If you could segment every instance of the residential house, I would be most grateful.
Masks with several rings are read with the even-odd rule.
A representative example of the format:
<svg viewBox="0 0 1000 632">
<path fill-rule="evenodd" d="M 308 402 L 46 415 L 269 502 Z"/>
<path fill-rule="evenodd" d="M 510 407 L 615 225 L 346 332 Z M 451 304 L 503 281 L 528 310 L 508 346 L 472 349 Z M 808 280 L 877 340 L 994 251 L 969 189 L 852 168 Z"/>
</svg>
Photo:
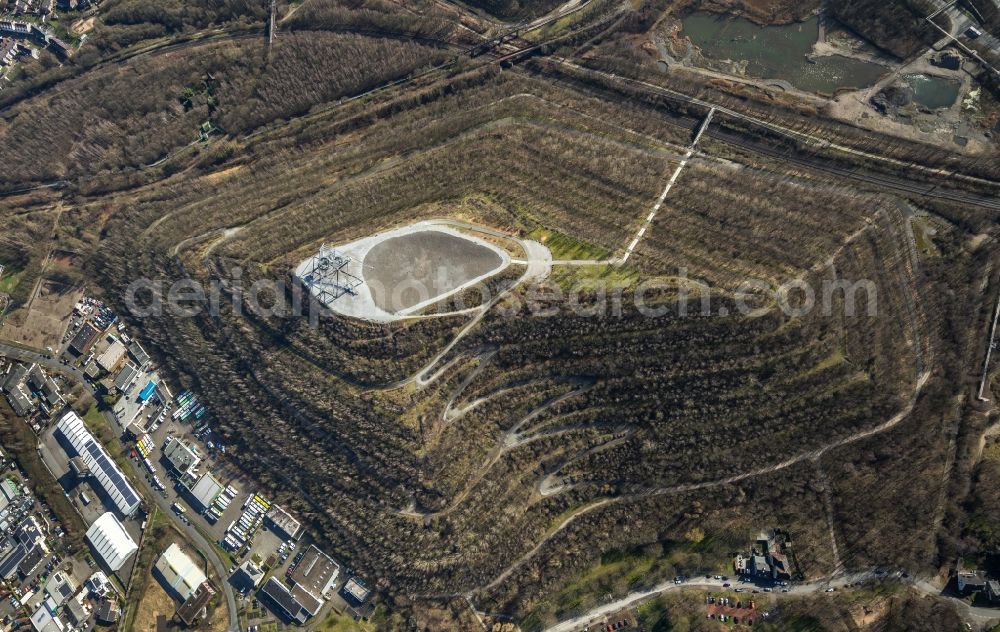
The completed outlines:
<svg viewBox="0 0 1000 632">
<path fill-rule="evenodd" d="M 27 386 L 28 376 L 37 366 L 33 364 L 29 365 L 15 363 L 10 369 L 2 384 L 2 389 L 11 407 L 18 416 L 23 417 L 28 415 L 36 409 Z"/>
<path fill-rule="evenodd" d="M 47 375 L 43 369 L 37 365 L 32 365 L 28 375 L 28 384 L 34 391 L 38 392 L 42 400 L 49 410 L 56 410 L 65 404 L 60 392 L 59 387 L 51 376 Z"/>
</svg>

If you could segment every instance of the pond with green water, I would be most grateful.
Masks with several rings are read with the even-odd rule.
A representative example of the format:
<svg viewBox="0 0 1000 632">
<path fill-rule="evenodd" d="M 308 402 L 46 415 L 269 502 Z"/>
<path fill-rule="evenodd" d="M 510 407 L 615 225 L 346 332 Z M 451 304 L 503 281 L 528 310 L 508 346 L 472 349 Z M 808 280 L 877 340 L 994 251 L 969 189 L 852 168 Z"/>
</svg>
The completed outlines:
<svg viewBox="0 0 1000 632">
<path fill-rule="evenodd" d="M 866 88 L 875 84 L 889 70 L 880 64 L 838 55 L 808 57 L 818 39 L 819 25 L 817 17 L 798 24 L 761 27 L 743 18 L 722 16 L 704 12 L 695 12 L 683 19 L 683 31 L 709 60 L 721 62 L 728 60 L 738 64 L 745 63 L 745 71 L 748 76 L 759 79 L 783 79 L 801 90 L 831 94 L 841 88 Z"/>
<path fill-rule="evenodd" d="M 914 102 L 930 109 L 940 109 L 952 106 L 958 98 L 961 87 L 960 81 L 922 74 L 904 76 L 907 83 L 914 89 Z"/>
</svg>

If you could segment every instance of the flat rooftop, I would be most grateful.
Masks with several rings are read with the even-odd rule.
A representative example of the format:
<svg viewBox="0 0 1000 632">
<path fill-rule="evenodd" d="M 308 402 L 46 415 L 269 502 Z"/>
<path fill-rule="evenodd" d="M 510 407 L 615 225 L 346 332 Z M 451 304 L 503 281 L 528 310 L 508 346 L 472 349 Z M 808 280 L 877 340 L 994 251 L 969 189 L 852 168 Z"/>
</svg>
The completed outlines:
<svg viewBox="0 0 1000 632">
<path fill-rule="evenodd" d="M 210 473 L 206 471 L 190 490 L 191 494 L 198 503 L 204 508 L 208 508 L 223 489 L 222 484 Z"/>
<path fill-rule="evenodd" d="M 317 599 L 322 599 L 325 592 L 326 593 L 335 581 L 339 570 L 339 565 L 314 545 L 310 545 L 304 554 L 299 563 L 289 577 L 295 585 L 301 587 Z"/>
<path fill-rule="evenodd" d="M 266 515 L 267 520 L 273 524 L 273 526 L 279 529 L 291 539 L 297 540 L 301 534 L 302 528 L 300 523 L 281 507 L 276 504 L 272 504 Z"/>
<path fill-rule="evenodd" d="M 362 603 L 367 599 L 370 594 L 370 590 L 366 587 L 362 581 L 357 578 L 352 578 L 344 585 L 344 591 L 356 600 L 357 602 Z"/>
</svg>

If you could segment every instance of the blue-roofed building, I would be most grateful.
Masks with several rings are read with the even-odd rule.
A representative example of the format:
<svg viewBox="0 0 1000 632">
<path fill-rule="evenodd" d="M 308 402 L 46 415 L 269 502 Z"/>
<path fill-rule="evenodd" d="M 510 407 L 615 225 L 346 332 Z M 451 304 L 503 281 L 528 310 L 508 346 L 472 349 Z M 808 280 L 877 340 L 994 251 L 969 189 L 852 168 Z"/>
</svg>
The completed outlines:
<svg viewBox="0 0 1000 632">
<path fill-rule="evenodd" d="M 92 476 L 96 479 L 123 516 L 131 516 L 139 507 L 141 498 L 122 471 L 99 442 L 95 439 L 75 412 L 70 411 L 59 420 L 57 428 L 78 455 L 82 457 L 89 468 Z"/>
<path fill-rule="evenodd" d="M 156 389 L 157 384 L 153 381 L 150 381 L 143 389 L 140 393 L 139 398 L 140 402 L 145 402 L 149 400 L 152 396 Z"/>
</svg>

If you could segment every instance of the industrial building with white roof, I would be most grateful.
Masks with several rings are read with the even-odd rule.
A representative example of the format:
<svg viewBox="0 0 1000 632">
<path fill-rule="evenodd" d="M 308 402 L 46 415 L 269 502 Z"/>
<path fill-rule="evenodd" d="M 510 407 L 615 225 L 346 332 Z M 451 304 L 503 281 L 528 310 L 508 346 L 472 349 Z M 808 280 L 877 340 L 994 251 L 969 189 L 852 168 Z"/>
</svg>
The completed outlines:
<svg viewBox="0 0 1000 632">
<path fill-rule="evenodd" d="M 124 564 L 138 549 L 137 545 L 114 514 L 110 512 L 106 512 L 94 522 L 86 532 L 86 539 L 112 572 L 117 572 Z"/>
<path fill-rule="evenodd" d="M 162 580 L 166 589 L 174 594 L 182 601 L 187 600 L 207 578 L 205 574 L 191 558 L 183 552 L 176 543 L 172 543 L 161 555 L 155 563 L 155 568 Z"/>
</svg>

